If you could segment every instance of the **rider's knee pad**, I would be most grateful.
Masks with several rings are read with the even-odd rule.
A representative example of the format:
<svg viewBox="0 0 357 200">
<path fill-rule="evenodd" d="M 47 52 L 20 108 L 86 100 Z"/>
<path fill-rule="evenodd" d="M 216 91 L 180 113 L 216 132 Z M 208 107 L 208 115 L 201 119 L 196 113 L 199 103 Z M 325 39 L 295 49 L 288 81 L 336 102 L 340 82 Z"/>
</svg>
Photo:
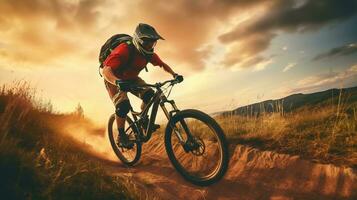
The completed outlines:
<svg viewBox="0 0 357 200">
<path fill-rule="evenodd" d="M 121 102 L 116 105 L 116 114 L 118 117 L 125 118 L 129 111 L 131 107 L 129 100 L 125 100 Z"/>
<path fill-rule="evenodd" d="M 151 89 L 147 91 L 143 94 L 143 95 L 142 99 L 145 104 L 146 104 L 151 100 L 154 95 L 154 91 Z"/>
</svg>

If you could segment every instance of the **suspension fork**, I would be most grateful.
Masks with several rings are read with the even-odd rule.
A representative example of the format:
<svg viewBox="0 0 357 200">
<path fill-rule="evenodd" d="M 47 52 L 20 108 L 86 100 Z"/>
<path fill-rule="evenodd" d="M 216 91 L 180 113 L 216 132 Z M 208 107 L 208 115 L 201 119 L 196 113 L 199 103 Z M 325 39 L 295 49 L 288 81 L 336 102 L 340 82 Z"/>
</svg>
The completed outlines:
<svg viewBox="0 0 357 200">
<path fill-rule="evenodd" d="M 179 130 L 174 124 L 170 124 L 170 120 L 175 113 L 179 112 L 179 110 L 176 105 L 174 101 L 175 100 L 167 100 L 165 96 L 162 96 L 161 99 L 160 106 L 162 109 L 165 115 L 169 121 L 169 127 L 170 125 L 173 129 L 175 134 L 180 142 L 180 144 L 185 145 L 186 143 Z M 192 136 L 191 132 L 188 127 L 184 119 L 183 118 L 180 122 L 182 126 L 188 137 L 188 139 L 192 138 Z M 169 112 L 165 106 L 165 103 L 169 103 L 173 109 Z"/>
</svg>

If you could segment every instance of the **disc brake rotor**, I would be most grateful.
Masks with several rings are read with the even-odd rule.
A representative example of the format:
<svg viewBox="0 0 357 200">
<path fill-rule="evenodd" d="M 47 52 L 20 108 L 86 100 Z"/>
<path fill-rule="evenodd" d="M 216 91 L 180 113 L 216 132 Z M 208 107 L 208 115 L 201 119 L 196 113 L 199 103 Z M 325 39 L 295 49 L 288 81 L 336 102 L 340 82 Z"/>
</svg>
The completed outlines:
<svg viewBox="0 0 357 200">
<path fill-rule="evenodd" d="M 191 150 L 192 154 L 197 155 L 195 156 L 200 156 L 204 154 L 205 150 L 205 145 L 202 139 L 197 137 L 194 137 L 192 142 L 190 142 Z"/>
</svg>

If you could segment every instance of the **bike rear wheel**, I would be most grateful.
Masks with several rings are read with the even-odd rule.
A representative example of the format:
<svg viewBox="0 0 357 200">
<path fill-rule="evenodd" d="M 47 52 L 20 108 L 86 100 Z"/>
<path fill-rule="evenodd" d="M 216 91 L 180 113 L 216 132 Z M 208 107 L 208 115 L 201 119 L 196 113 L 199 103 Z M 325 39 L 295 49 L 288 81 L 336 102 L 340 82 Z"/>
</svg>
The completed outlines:
<svg viewBox="0 0 357 200">
<path fill-rule="evenodd" d="M 138 141 L 136 132 L 138 130 L 132 120 L 128 117 L 126 118 L 125 131 L 129 138 L 130 141 L 131 139 L 134 143 L 134 147 L 130 148 L 119 147 L 118 142 L 118 130 L 115 119 L 115 114 L 113 114 L 110 118 L 108 122 L 108 134 L 111 145 L 116 155 L 124 164 L 128 166 L 132 166 L 137 162 L 139 161 L 141 154 L 142 146 L 141 148 L 141 143 Z"/>
<path fill-rule="evenodd" d="M 171 162 L 178 172 L 187 180 L 197 185 L 206 186 L 214 183 L 221 179 L 227 171 L 229 159 L 227 142 L 223 131 L 216 121 L 208 115 L 200 111 L 191 109 L 179 112 L 170 120 L 167 126 L 165 136 L 165 145 L 168 156 Z M 181 143 L 177 135 L 179 132 L 184 142 L 185 143 Z"/>
</svg>

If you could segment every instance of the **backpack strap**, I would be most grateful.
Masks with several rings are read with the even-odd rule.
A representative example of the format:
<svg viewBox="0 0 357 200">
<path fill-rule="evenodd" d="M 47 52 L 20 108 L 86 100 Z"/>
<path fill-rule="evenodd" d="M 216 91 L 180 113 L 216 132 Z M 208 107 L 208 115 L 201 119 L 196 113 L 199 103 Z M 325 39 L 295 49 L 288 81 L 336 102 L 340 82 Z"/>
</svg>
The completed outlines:
<svg viewBox="0 0 357 200">
<path fill-rule="evenodd" d="M 123 73 L 129 66 L 131 66 L 134 60 L 135 54 L 135 47 L 133 43 L 132 44 L 132 40 L 129 40 L 125 42 L 128 46 L 128 60 L 126 64 L 127 65 L 122 66 L 120 69 L 119 73 Z"/>
<path fill-rule="evenodd" d="M 128 61 L 126 65 L 122 66 L 121 70 L 120 71 L 122 72 L 129 66 L 133 63 L 135 52 L 135 47 L 132 42 L 133 41 L 129 40 L 125 42 L 128 46 L 129 51 L 128 56 Z M 99 74 L 102 78 L 102 74 L 100 72 L 100 68 L 104 67 L 103 66 L 103 63 L 101 63 L 98 69 L 99 73 Z M 111 51 L 114 49 L 109 50 Z"/>
<path fill-rule="evenodd" d="M 133 43 L 132 40 L 129 40 L 125 42 L 128 46 L 129 53 L 128 54 L 128 61 L 126 65 L 122 66 L 121 70 L 120 71 L 122 72 L 127 69 L 131 64 L 132 66 L 132 64 L 134 60 L 136 48 Z M 102 78 L 102 74 L 100 72 L 100 68 L 104 67 L 101 65 L 103 65 L 102 62 L 98 69 L 99 74 Z M 145 57 L 145 59 L 149 62 L 151 60 L 151 56 L 149 57 Z M 145 69 L 147 73 L 148 71 L 147 66 L 145 64 Z"/>
<path fill-rule="evenodd" d="M 129 40 L 125 43 L 128 45 L 129 53 L 127 66 L 129 66 L 133 63 L 134 59 L 135 51 L 135 47 L 132 41 L 133 40 Z"/>
<path fill-rule="evenodd" d="M 133 43 L 132 40 L 128 40 L 126 43 L 128 46 L 129 51 L 129 55 L 128 62 L 125 68 L 123 69 L 122 70 L 122 71 L 126 69 L 126 67 L 130 66 L 133 62 L 134 61 L 134 57 L 136 50 L 136 48 Z M 147 61 L 148 62 L 150 61 L 152 56 L 148 57 L 145 57 L 145 58 Z M 147 73 L 148 71 L 147 66 L 145 64 L 145 69 Z"/>
</svg>

